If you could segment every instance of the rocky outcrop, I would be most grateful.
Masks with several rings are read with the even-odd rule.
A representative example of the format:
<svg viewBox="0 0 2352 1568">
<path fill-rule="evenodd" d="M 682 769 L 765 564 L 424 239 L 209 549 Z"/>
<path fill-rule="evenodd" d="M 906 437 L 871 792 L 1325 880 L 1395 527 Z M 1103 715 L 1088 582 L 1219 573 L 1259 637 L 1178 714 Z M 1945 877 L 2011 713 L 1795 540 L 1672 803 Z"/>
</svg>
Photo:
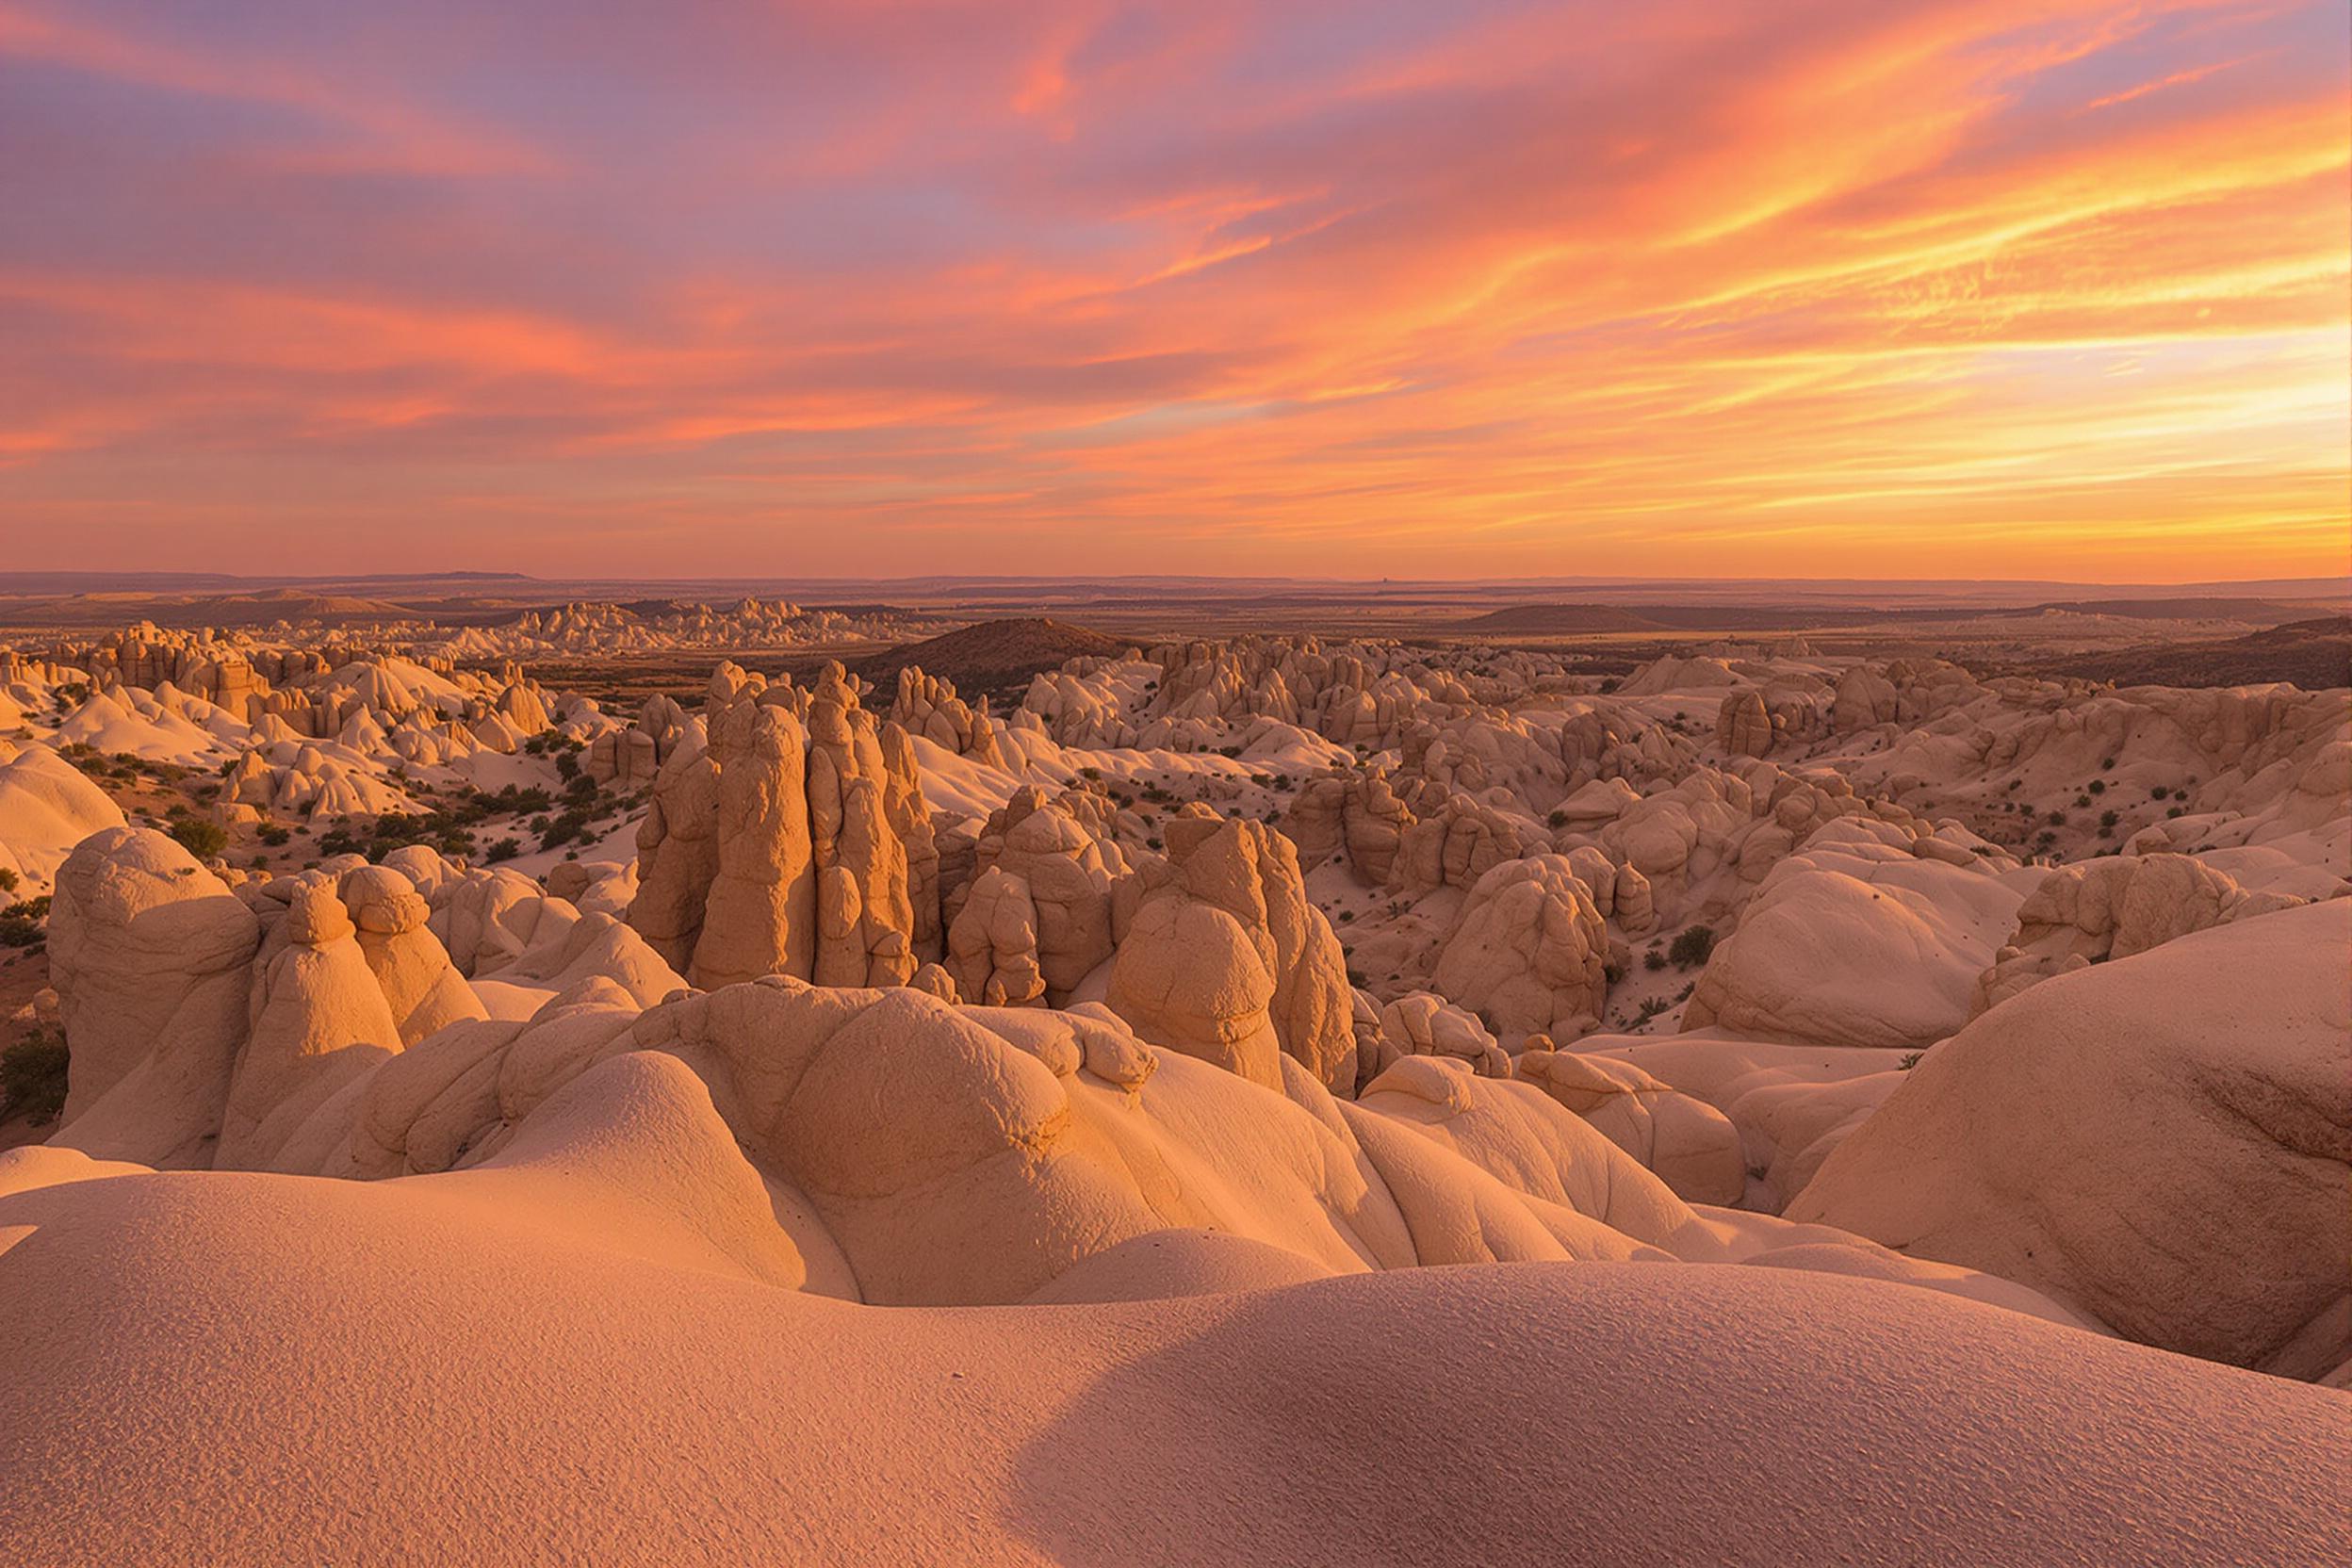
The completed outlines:
<svg viewBox="0 0 2352 1568">
<path fill-rule="evenodd" d="M 1990 871 L 1920 853 L 1920 841 L 1888 825 L 1848 818 L 1814 833 L 1804 850 L 1775 863 L 1743 914 L 1737 933 L 1716 946 L 1682 1015 L 1685 1030 L 1717 1026 L 1742 1037 L 1858 1047 L 1914 1048 L 1930 1045 L 1965 1024 L 1975 983 L 2014 918 L 2021 895 Z"/>
<path fill-rule="evenodd" d="M 1465 1063 L 1478 1075 L 1494 1079 L 1511 1075 L 1511 1059 L 1477 1015 L 1437 994 L 1416 990 L 1392 1000 L 1379 1007 L 1377 1043 L 1372 1056 L 1359 1060 L 1360 1081 L 1366 1085 L 1401 1060 L 1413 1056 L 1443 1057 Z"/>
<path fill-rule="evenodd" d="M 917 665 L 906 665 L 898 670 L 896 693 L 889 716 L 891 723 L 942 749 L 989 766 L 1003 768 L 1010 761 L 999 745 L 1000 726 L 989 716 L 986 698 L 976 710 L 958 696 L 955 684 L 944 678 L 928 675 Z"/>
<path fill-rule="evenodd" d="M 2016 930 L 1980 977 L 1970 1005 L 1971 1018 L 2045 979 L 2148 950 L 2198 930 L 2294 906 L 2306 901 L 2295 895 L 2246 890 L 2225 872 L 2193 858 L 2173 853 L 2104 858 L 2054 869 L 2018 907 Z"/>
<path fill-rule="evenodd" d="M 1035 787 L 1023 787 L 984 825 L 973 852 L 978 874 L 956 913 L 949 934 L 950 969 L 968 998 L 981 1000 L 996 986 L 1010 1003 L 1069 998 L 1112 954 L 1112 888 L 1131 869 L 1118 843 L 1106 836 L 1108 822 L 1097 813 L 1092 826 L 1079 815 L 1089 796 L 1072 795 L 1054 803 Z"/>
<path fill-rule="evenodd" d="M 1716 743 L 1726 752 L 1758 758 L 1768 756 L 1773 748 L 1775 737 L 1772 717 L 1766 707 L 1762 692 L 1743 686 L 1729 693 L 1721 700 L 1716 724 Z"/>
<path fill-rule="evenodd" d="M 251 1002 L 249 1027 L 231 1079 L 214 1164 L 228 1168 L 266 1168 L 281 1154 L 304 1120 L 401 1046 L 400 1025 L 356 939 L 356 928 L 329 881 L 302 881 L 263 946 Z"/>
<path fill-rule="evenodd" d="M 1544 855 L 1499 863 L 1471 885 L 1459 920 L 1438 958 L 1431 983 L 1440 993 L 1484 1018 L 1507 1049 L 1514 1049 L 1532 1033 L 1571 1040 L 1597 1026 L 1607 1006 L 1609 935 L 1590 890 L 1566 856 Z"/>
<path fill-rule="evenodd" d="M 409 1046 L 452 1022 L 487 1017 L 481 1004 L 429 925 L 431 911 L 426 900 L 400 872 L 386 866 L 365 866 L 343 874 L 337 885 L 338 896 L 353 925 L 355 940 L 388 1005 L 400 1045 Z"/>
<path fill-rule="evenodd" d="M 49 939 L 52 975 L 70 1048 L 69 1093 L 60 1124 L 88 1123 L 91 1152 L 172 1167 L 209 1165 L 237 1054 L 246 1037 L 250 970 L 261 932 L 253 912 L 173 841 L 155 830 L 120 827 L 98 832 L 78 844 L 58 872 Z M 113 1115 L 96 1111 L 111 1096 Z"/>
<path fill-rule="evenodd" d="M 839 665 L 830 665 L 806 692 L 723 664 L 713 677 L 705 719 L 708 742 L 697 751 L 690 739 L 662 765 L 639 838 L 639 887 L 629 920 L 665 960 L 708 986 L 780 972 L 830 985 L 900 985 L 941 951 L 937 854 L 910 746 L 867 713 Z"/>
<path fill-rule="evenodd" d="M 1745 1194 L 1747 1177 L 1740 1131 L 1723 1113 L 1703 1100 L 1679 1092 L 1634 1064 L 1616 1058 L 1557 1050 L 1546 1036 L 1532 1036 L 1513 1061 L 1515 1074 L 1590 1123 L 1658 1176 L 1688 1202 L 1737 1205 Z"/>
<path fill-rule="evenodd" d="M 1788 1208 L 1788 1217 L 1841 1227 L 1918 1255 L 1981 1268 L 2034 1287 L 2143 1343 L 2290 1377 L 2316 1378 L 2352 1359 L 2352 1022 L 2344 989 L 2344 955 L 2352 949 L 2352 902 L 2338 900 L 2212 927 L 2132 956 L 2053 978 L 1993 1007 L 1923 1058 L 1884 1105 L 1838 1148 Z"/>
<path fill-rule="evenodd" d="M 1335 857 L 1342 858 L 1359 882 L 1375 888 L 1388 884 L 1404 834 L 1417 820 L 1413 810 L 1396 795 L 1386 776 L 1375 772 L 1350 772 L 1311 780 L 1292 800 L 1280 825 L 1298 847 L 1302 869 L 1309 871 Z"/>
<path fill-rule="evenodd" d="M 692 983 L 709 989 L 771 973 L 808 974 L 812 972 L 817 939 L 817 883 L 805 775 L 808 751 L 806 728 L 787 707 L 739 700 L 714 717 L 709 755 L 716 781 L 715 870 L 701 902 L 702 916 L 687 973 Z M 646 873 L 641 869 L 641 901 Z"/>
<path fill-rule="evenodd" d="M 1108 1003 L 1147 1039 L 1214 1061 L 1272 1088 L 1281 1085 L 1277 1055 L 1290 1054 L 1324 1086 L 1352 1086 L 1356 1078 L 1353 1001 L 1342 951 L 1324 914 L 1308 901 L 1295 851 L 1283 836 L 1255 821 L 1225 821 L 1197 805 L 1168 820 L 1167 858 L 1150 861 L 1119 885 L 1114 911 L 1118 943 L 1108 985 Z"/>
</svg>

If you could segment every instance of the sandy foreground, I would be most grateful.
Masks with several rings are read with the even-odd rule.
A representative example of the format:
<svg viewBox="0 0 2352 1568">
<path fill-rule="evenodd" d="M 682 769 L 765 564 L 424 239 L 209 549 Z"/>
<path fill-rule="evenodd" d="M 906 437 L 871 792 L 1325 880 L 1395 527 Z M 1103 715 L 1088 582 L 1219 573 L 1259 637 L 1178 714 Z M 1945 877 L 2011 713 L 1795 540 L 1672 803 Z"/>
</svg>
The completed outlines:
<svg viewBox="0 0 2352 1568">
<path fill-rule="evenodd" d="M 2352 1544 L 2340 1485 L 2352 1441 L 2352 1399 L 1886 1283 L 1736 1266 L 1578 1264 L 1425 1268 L 1192 1298 L 1055 1307 L 883 1310 L 754 1282 L 700 1236 L 694 1214 L 626 1236 L 594 1224 L 594 1196 L 532 1172 L 493 1171 L 368 1184 L 231 1173 L 126 1175 L 38 1188 L 0 1200 L 0 1281 L 20 1342 L 0 1375 L 5 1535 L 23 1562 L 635 1560 L 1192 1562 L 2328 1561 Z M 20 1180 L 48 1163 L 19 1152 L 3 1170 Z"/>
</svg>

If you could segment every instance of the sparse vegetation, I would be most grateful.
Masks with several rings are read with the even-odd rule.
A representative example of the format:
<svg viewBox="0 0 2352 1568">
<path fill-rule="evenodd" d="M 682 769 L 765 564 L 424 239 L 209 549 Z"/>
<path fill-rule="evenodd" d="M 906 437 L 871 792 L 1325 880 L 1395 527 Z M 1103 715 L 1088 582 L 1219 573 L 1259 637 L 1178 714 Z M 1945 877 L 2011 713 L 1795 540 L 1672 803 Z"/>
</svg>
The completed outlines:
<svg viewBox="0 0 2352 1568">
<path fill-rule="evenodd" d="M 17 901 L 0 908 L 0 947 L 32 948 L 45 939 L 45 923 L 51 903 L 49 895 L 41 895 L 31 899 Z"/>
<path fill-rule="evenodd" d="M 61 1113 L 67 1096 L 69 1058 L 67 1042 L 60 1032 L 40 1029 L 0 1051 L 0 1118 L 11 1119 L 21 1115 L 33 1126 L 47 1126 Z"/>
<path fill-rule="evenodd" d="M 1695 925 L 1686 929 L 1674 938 L 1668 950 L 1668 957 L 1677 968 L 1688 969 L 1704 965 L 1712 954 L 1716 938 L 1710 926 Z"/>
<path fill-rule="evenodd" d="M 217 823 L 188 815 L 176 815 L 171 825 L 170 835 L 198 859 L 206 861 L 219 858 L 226 849 L 229 837 L 226 828 Z"/>
</svg>

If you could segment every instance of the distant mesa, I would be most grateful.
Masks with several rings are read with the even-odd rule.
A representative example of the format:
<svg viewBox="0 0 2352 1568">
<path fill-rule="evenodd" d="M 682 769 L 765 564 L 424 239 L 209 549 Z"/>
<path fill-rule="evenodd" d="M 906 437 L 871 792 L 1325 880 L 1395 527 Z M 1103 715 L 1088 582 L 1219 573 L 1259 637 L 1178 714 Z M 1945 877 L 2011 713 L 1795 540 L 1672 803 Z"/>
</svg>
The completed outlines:
<svg viewBox="0 0 2352 1568">
<path fill-rule="evenodd" d="M 1123 653 L 1130 644 L 1091 629 L 1045 617 L 1021 617 L 980 622 L 920 642 L 904 645 L 858 662 L 854 671 L 879 689 L 895 681 L 899 669 L 910 665 L 953 681 L 959 690 L 977 694 L 1017 694 L 1038 673 L 1057 669 L 1069 660 L 1086 657 L 1112 658 Z"/>
<path fill-rule="evenodd" d="M 1657 631 L 1671 629 L 1669 624 L 1637 610 L 1616 605 L 1584 603 L 1550 605 L 1536 604 L 1513 606 L 1462 621 L 1456 629 L 1485 634 L 1541 634 L 1575 632 Z"/>
<path fill-rule="evenodd" d="M 119 624 L 131 617 L 171 629 L 262 627 L 283 622 L 336 625 L 416 620 L 416 610 L 385 600 L 286 587 L 246 592 L 218 593 L 162 593 L 133 589 L 105 590 L 9 605 L 6 618 L 14 625 L 72 627 Z"/>
<path fill-rule="evenodd" d="M 2029 615 L 2056 612 L 2105 615 L 2136 619 L 2207 619 L 2234 620 L 2262 627 L 2293 621 L 2311 613 L 2308 607 L 2258 597 L 2204 596 L 2050 601 L 2003 613 Z"/>
<path fill-rule="evenodd" d="M 2352 616 L 2335 615 L 2287 623 L 2222 641 L 2170 643 L 2044 660 L 2031 665 L 2034 673 L 2046 678 L 2069 677 L 2130 686 L 2227 687 L 2289 682 L 2311 692 L 2352 684 Z"/>
</svg>

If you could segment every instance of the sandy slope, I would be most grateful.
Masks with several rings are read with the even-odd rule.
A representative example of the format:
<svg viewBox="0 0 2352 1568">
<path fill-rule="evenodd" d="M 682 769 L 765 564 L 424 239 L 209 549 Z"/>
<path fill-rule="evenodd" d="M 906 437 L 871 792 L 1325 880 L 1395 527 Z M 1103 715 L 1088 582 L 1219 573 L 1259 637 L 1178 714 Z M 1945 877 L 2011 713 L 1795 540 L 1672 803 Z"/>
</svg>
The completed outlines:
<svg viewBox="0 0 2352 1568">
<path fill-rule="evenodd" d="M 18 1343 L 0 1370 L 0 1537 L 22 1562 L 936 1561 L 1180 1562 L 2310 1562 L 2352 1552 L 2340 1480 L 2352 1455 L 2352 1397 L 2118 1344 L 1945 1296 L 1827 1276 L 1730 1267 L 1587 1264 L 1421 1269 L 1178 1300 L 964 1310 L 872 1309 L 783 1289 L 707 1099 L 677 1066 L 640 1055 L 600 1068 L 492 1168 L 374 1184 L 225 1173 L 107 1176 L 63 1151 L 24 1151 L 0 1163 L 0 1186 L 52 1181 L 0 1200 L 0 1297 Z"/>
</svg>

